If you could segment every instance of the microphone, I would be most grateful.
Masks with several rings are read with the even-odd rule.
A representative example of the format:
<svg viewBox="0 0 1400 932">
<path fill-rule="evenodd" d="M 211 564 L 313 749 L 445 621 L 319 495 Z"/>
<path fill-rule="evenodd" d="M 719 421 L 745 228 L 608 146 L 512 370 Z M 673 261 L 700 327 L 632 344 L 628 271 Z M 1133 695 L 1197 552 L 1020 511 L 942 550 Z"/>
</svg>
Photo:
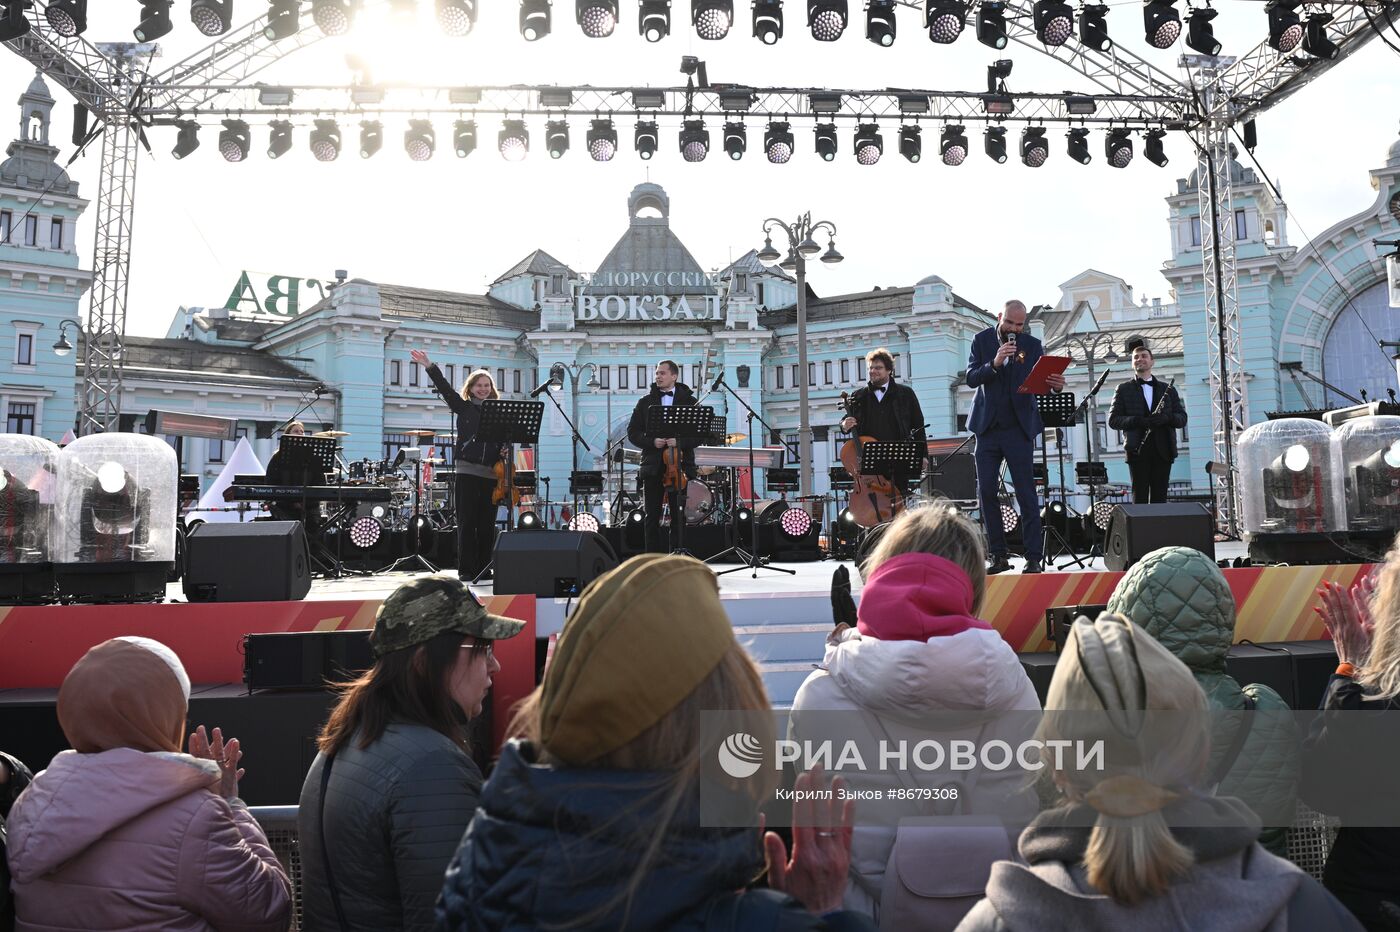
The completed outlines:
<svg viewBox="0 0 1400 932">
<path fill-rule="evenodd" d="M 1010 332 L 1006 334 L 1007 342 L 1014 346 L 1017 342 L 1017 336 L 1015 332 Z"/>
<path fill-rule="evenodd" d="M 711 392 L 717 391 L 723 381 L 724 375 L 723 369 L 721 368 L 709 390 Z"/>
<path fill-rule="evenodd" d="M 548 379 L 535 389 L 529 393 L 529 397 L 533 399 L 549 390 L 552 384 L 552 379 Z"/>
</svg>

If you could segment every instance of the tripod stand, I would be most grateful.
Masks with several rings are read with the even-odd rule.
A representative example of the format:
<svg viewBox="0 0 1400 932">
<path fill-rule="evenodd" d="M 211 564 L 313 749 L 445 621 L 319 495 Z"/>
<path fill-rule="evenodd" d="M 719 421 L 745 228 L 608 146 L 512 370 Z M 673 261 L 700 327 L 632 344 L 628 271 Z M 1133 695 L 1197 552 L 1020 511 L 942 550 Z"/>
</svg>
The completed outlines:
<svg viewBox="0 0 1400 932">
<path fill-rule="evenodd" d="M 420 504 L 422 477 L 422 447 L 413 447 L 400 450 L 401 460 L 412 460 L 415 468 L 415 479 L 413 489 L 413 510 L 409 525 L 409 532 L 412 538 L 412 553 L 395 561 L 380 571 L 380 573 L 396 572 L 415 565 L 422 571 L 436 574 L 440 570 L 422 555 L 422 534 L 427 520 L 421 513 Z"/>
<path fill-rule="evenodd" d="M 480 421 L 475 440 L 482 443 L 506 445 L 509 452 L 504 461 L 506 524 L 507 530 L 514 528 L 514 449 L 513 444 L 533 444 L 537 442 L 545 403 L 534 401 L 521 401 L 492 399 L 483 402 Z M 472 580 L 475 584 L 494 566 L 494 549 L 492 556 Z M 464 534 L 459 528 L 459 548 L 463 540 Z M 493 523 L 497 512 L 491 509 Z"/>
<path fill-rule="evenodd" d="M 668 485 L 664 474 L 655 480 L 661 485 L 660 495 L 669 501 L 670 513 L 669 537 L 676 543 L 670 552 L 676 554 L 690 555 L 684 544 L 686 517 L 685 507 L 686 489 L 689 480 L 684 470 L 685 450 L 695 448 L 700 439 L 712 433 L 713 407 L 706 405 L 667 405 L 656 404 L 647 409 L 645 428 L 646 437 L 675 439 L 674 453 L 680 481 L 675 485 Z M 659 528 L 659 515 L 646 515 L 649 526 Z"/>
<path fill-rule="evenodd" d="M 1059 429 L 1075 424 L 1075 395 L 1071 392 L 1036 395 L 1037 407 L 1045 427 L 1055 429 L 1057 438 L 1057 464 L 1059 471 L 1059 501 L 1063 509 L 1065 499 L 1063 445 L 1059 440 Z M 1071 558 L 1059 568 L 1073 564 L 1086 568 L 1084 559 L 1078 556 L 1064 535 L 1051 521 L 1047 513 L 1042 523 L 1044 560 L 1048 566 L 1055 554 L 1066 554 Z M 1047 460 L 1048 446 L 1042 437 L 1041 453 L 1042 467 L 1046 474 L 1047 512 L 1050 508 L 1049 501 L 1050 485 Z M 1052 541 L 1056 549 L 1051 549 Z"/>
<path fill-rule="evenodd" d="M 1089 458 L 1086 462 L 1075 462 L 1076 484 L 1088 484 L 1090 500 L 1085 525 L 1091 547 L 1087 559 L 1103 558 L 1103 551 L 1099 541 L 1096 508 L 1097 502 L 1096 497 L 1098 485 L 1107 485 L 1108 479 L 1105 465 L 1094 458 L 1094 438 L 1097 427 L 1096 417 L 1092 413 L 1094 400 L 1112 370 L 1107 368 L 1084 398 L 1076 412 L 1075 421 L 1086 423 L 1086 444 Z"/>
</svg>

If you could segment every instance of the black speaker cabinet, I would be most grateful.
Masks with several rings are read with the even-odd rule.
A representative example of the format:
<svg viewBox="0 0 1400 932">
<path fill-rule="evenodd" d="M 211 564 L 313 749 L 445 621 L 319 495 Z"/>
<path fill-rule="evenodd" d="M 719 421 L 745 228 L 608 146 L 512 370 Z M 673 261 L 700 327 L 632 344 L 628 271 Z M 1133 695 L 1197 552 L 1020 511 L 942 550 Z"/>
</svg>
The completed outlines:
<svg viewBox="0 0 1400 932">
<path fill-rule="evenodd" d="M 248 689 L 324 689 L 328 683 L 347 682 L 373 666 L 374 660 L 366 629 L 354 630 L 250 634 L 244 636 L 244 682 Z"/>
<path fill-rule="evenodd" d="M 1068 640 L 1070 628 L 1077 619 L 1082 616 L 1092 621 L 1107 610 L 1107 604 L 1086 604 L 1070 606 L 1056 606 L 1047 608 L 1045 612 L 1047 638 L 1054 643 L 1054 651 L 1057 655 L 1064 647 Z"/>
<path fill-rule="evenodd" d="M 939 495 L 954 500 L 977 500 L 975 465 L 973 454 L 969 452 L 934 457 L 937 466 L 936 473 L 926 473 L 922 482 L 922 493 L 927 496 Z"/>
<path fill-rule="evenodd" d="M 516 530 L 499 535 L 494 552 L 494 594 L 533 594 L 540 597 L 565 597 L 579 594 L 588 583 L 619 564 L 618 558 L 613 548 L 603 536 L 595 532 L 558 530 Z"/>
<path fill-rule="evenodd" d="M 1193 502 L 1143 505 L 1118 505 L 1112 510 L 1106 535 L 1104 562 L 1107 569 L 1113 571 L 1126 570 L 1148 553 L 1167 546 L 1182 546 L 1198 549 L 1214 560 L 1214 525 L 1209 511 L 1202 504 Z"/>
<path fill-rule="evenodd" d="M 193 529 L 188 536 L 184 593 L 190 601 L 230 602 L 291 601 L 305 599 L 311 584 L 309 553 L 303 525 L 297 521 L 262 521 L 245 523 L 204 523 Z"/>
</svg>

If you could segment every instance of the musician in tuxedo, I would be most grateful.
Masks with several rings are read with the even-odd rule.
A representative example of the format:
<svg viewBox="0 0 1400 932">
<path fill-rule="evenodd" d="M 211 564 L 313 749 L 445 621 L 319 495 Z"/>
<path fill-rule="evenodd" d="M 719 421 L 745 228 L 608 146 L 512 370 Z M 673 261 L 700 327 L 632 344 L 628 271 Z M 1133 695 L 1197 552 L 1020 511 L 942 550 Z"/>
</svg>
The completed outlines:
<svg viewBox="0 0 1400 932">
<path fill-rule="evenodd" d="M 1044 350 L 1039 340 L 1025 332 L 1028 314 L 1025 304 L 1015 299 L 1007 301 L 995 325 L 974 335 L 966 376 L 967 385 L 976 389 L 967 428 L 977 437 L 974 459 L 977 477 L 979 505 L 987 538 L 989 558 L 988 574 L 996 574 L 1010 569 L 999 498 L 1001 464 L 1005 462 L 1010 471 L 1019 509 L 1025 552 L 1024 574 L 1042 572 L 1043 542 L 1040 508 L 1034 481 L 1034 438 L 1044 430 L 1034 395 L 1017 393 Z M 1063 375 L 1047 376 L 1047 384 L 1056 393 L 1064 387 Z"/>
<path fill-rule="evenodd" d="M 1117 388 L 1111 405 L 1108 423 L 1111 429 L 1123 431 L 1127 460 L 1132 481 L 1134 504 L 1165 503 L 1172 464 L 1177 454 L 1176 431 L 1187 425 L 1187 413 L 1175 388 L 1155 378 L 1152 373 L 1155 358 L 1146 343 L 1138 343 L 1132 350 L 1132 361 L 1135 377 L 1120 384 Z"/>
<path fill-rule="evenodd" d="M 924 419 L 917 396 L 913 388 L 894 382 L 894 360 L 889 351 L 882 346 L 866 354 L 868 384 L 858 389 L 850 396 L 847 415 L 841 422 L 842 430 L 873 437 L 878 441 L 890 442 L 914 440 L 920 444 L 920 464 L 927 455 L 927 441 Z M 902 487 L 908 477 L 891 477 Z"/>
<path fill-rule="evenodd" d="M 654 381 L 648 393 L 639 399 L 629 420 L 628 437 L 630 443 L 642 452 L 639 473 L 643 488 L 644 532 L 645 550 L 650 553 L 666 552 L 680 548 L 681 527 L 684 522 L 685 494 L 683 490 L 670 490 L 663 486 L 663 450 L 670 448 L 679 452 L 681 466 L 686 476 L 693 480 L 697 474 L 693 449 L 700 445 L 701 438 L 661 438 L 647 433 L 648 409 L 657 406 L 693 406 L 698 402 L 691 389 L 678 381 L 679 367 L 674 361 L 668 359 L 658 362 L 654 371 Z M 663 499 L 669 497 L 671 518 L 668 548 L 660 545 L 660 516 Z"/>
</svg>

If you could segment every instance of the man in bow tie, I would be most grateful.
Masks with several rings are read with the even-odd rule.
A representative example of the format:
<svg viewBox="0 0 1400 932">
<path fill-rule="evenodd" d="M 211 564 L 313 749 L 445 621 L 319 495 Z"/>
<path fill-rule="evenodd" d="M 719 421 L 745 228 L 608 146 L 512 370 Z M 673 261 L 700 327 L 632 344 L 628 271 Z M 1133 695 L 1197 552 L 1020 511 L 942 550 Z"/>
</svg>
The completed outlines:
<svg viewBox="0 0 1400 932">
<path fill-rule="evenodd" d="M 1165 503 L 1172 464 L 1177 455 L 1176 430 L 1187 426 L 1187 413 L 1174 387 L 1157 380 L 1152 374 L 1154 359 L 1152 352 L 1145 344 L 1139 343 L 1132 349 L 1132 361 L 1135 377 L 1120 384 L 1117 388 L 1110 410 L 1108 423 L 1110 428 L 1124 432 L 1124 444 L 1132 482 L 1134 504 Z"/>
<path fill-rule="evenodd" d="M 678 382 L 679 366 L 667 358 L 656 365 L 651 390 L 637 402 L 629 422 L 628 435 L 630 443 L 642 452 L 639 474 L 643 487 L 644 528 L 645 550 L 652 553 L 669 551 L 660 542 L 660 515 L 663 499 L 669 497 L 672 517 L 670 528 L 670 550 L 679 549 L 681 528 L 684 518 L 685 493 L 664 488 L 662 451 L 668 447 L 680 450 L 682 468 L 689 479 L 694 479 L 696 474 L 693 449 L 700 444 L 702 438 L 694 437 L 682 439 L 655 437 L 647 433 L 648 409 L 655 406 L 693 406 L 698 402 L 689 387 Z"/>
<path fill-rule="evenodd" d="M 889 351 L 882 346 L 866 354 L 868 385 L 858 389 L 849 397 L 848 414 L 840 423 L 843 431 L 856 431 L 863 436 L 874 437 L 877 441 L 890 442 L 915 440 L 919 442 L 921 451 L 926 451 L 926 434 L 923 414 L 916 394 L 911 387 L 894 382 L 894 360 Z M 895 477 L 898 482 L 906 477 Z"/>
</svg>

